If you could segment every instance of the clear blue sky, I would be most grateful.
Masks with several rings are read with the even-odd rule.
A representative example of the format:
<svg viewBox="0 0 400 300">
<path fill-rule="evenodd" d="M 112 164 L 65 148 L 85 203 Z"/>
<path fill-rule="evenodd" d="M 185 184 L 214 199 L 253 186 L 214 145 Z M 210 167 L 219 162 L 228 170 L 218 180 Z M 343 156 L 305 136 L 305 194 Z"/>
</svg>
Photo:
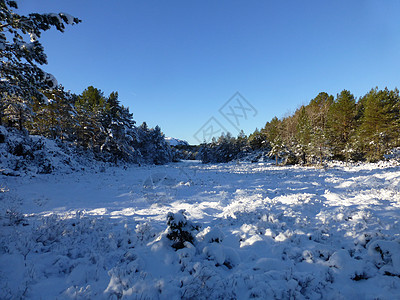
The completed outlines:
<svg viewBox="0 0 400 300">
<path fill-rule="evenodd" d="M 306 103 L 322 91 L 335 95 L 344 89 L 348 89 L 358 98 L 375 86 L 393 88 L 400 86 L 400 1 L 187 1 L 170 1 L 34 0 L 19 2 L 21 12 L 67 12 L 83 20 L 82 24 L 67 28 L 64 34 L 53 30 L 43 35 L 41 39 L 50 63 L 43 68 L 57 77 L 58 81 L 73 92 L 81 93 L 89 84 L 99 88 L 107 95 L 113 91 L 118 91 L 122 104 L 129 106 L 138 124 L 145 121 L 151 126 L 160 125 L 165 135 L 185 139 L 192 143 L 197 143 L 194 134 L 212 117 L 236 136 L 237 131 L 218 111 L 235 92 L 239 91 L 257 111 L 257 115 L 251 114 L 246 121 L 243 117 L 239 126 L 248 134 L 261 127 L 274 116 L 281 117 Z"/>
</svg>

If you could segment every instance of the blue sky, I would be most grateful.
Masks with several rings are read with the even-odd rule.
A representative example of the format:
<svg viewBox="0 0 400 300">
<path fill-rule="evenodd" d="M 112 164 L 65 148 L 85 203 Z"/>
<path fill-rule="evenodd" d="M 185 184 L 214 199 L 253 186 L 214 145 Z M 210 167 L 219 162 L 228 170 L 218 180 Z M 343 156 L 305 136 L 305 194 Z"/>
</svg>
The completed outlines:
<svg viewBox="0 0 400 300">
<path fill-rule="evenodd" d="M 345 88 L 349 90 L 358 98 L 376 86 L 392 88 L 399 87 L 400 71 L 400 1 L 153 1 L 36 0 L 32 1 L 19 1 L 20 12 L 66 12 L 82 19 L 83 23 L 69 28 L 63 34 L 54 30 L 44 33 L 41 39 L 50 63 L 43 68 L 52 74 L 70 91 L 80 93 L 91 84 L 107 94 L 118 90 L 121 103 L 129 107 L 137 123 L 145 121 L 151 126 L 159 125 L 166 135 L 184 139 L 197 144 L 195 135 L 212 116 L 215 128 L 220 125 L 236 135 L 238 127 L 248 134 L 261 127 L 274 116 L 282 117 L 309 101 L 322 91 L 335 95 Z M 240 119 L 239 126 L 235 127 L 218 111 L 238 91 L 255 110 Z"/>
</svg>

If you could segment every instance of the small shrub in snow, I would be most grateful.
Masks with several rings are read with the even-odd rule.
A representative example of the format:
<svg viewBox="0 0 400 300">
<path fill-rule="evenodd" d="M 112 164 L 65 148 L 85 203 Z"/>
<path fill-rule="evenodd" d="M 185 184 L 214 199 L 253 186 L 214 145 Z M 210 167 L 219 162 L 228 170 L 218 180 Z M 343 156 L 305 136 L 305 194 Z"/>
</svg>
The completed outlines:
<svg viewBox="0 0 400 300">
<path fill-rule="evenodd" d="M 20 204 L 21 199 L 18 198 L 9 194 L 9 190 L 5 187 L 0 185 L 0 225 L 6 226 L 10 226 L 27 225 L 24 215 L 21 213 L 20 208 L 21 202 Z"/>
<path fill-rule="evenodd" d="M 138 240 L 143 241 L 141 242 L 149 240 L 152 237 L 154 237 L 154 235 L 151 231 L 151 227 L 149 223 L 144 223 L 140 224 L 137 224 L 135 229 L 136 235 L 137 233 Z"/>
<path fill-rule="evenodd" d="M 395 275 L 396 276 L 400 276 L 400 255 L 399 257 L 400 249 L 400 241 L 398 240 L 393 241 L 381 240 L 377 240 L 370 243 L 368 247 L 368 254 L 372 257 L 375 264 L 380 270 L 383 274 L 391 276 Z"/>
<path fill-rule="evenodd" d="M 185 248 L 185 242 L 194 243 L 194 237 L 192 233 L 194 230 L 198 230 L 198 226 L 187 220 L 183 210 L 182 210 L 175 214 L 170 212 L 169 212 L 167 216 L 167 225 L 169 226 L 168 231 L 167 238 L 173 241 L 172 247 L 177 250 Z"/>
</svg>

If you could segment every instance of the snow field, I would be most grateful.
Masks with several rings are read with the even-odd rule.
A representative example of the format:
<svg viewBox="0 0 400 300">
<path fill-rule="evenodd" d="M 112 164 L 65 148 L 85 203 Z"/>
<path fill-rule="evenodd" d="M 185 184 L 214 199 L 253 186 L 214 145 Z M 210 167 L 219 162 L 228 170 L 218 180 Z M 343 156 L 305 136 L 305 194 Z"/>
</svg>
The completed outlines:
<svg viewBox="0 0 400 300">
<path fill-rule="evenodd" d="M 0 176 L 1 223 L 0 228 L 0 299 L 26 298 L 61 299 L 246 299 L 250 298 L 275 299 L 394 299 L 400 296 L 400 167 L 390 163 L 355 165 L 332 164 L 327 170 L 301 167 L 276 167 L 268 163 L 238 163 L 203 165 L 197 162 L 182 162 L 165 166 L 109 168 L 104 172 L 93 170 L 68 174 L 59 173 L 16 177 Z M 191 238 L 191 242 L 183 241 L 180 249 L 173 248 L 174 229 Z M 175 223 L 167 222 L 168 212 Z"/>
</svg>

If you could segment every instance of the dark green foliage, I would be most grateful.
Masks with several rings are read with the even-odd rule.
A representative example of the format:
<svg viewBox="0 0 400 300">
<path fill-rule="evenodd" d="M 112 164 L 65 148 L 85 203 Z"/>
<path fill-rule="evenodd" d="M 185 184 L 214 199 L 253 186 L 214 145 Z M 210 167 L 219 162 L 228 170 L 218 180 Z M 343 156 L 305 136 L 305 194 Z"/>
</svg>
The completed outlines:
<svg viewBox="0 0 400 300">
<path fill-rule="evenodd" d="M 367 95 L 363 97 L 363 113 L 361 119 L 361 124 L 358 129 L 358 133 L 361 138 L 362 135 L 362 148 L 365 153 L 366 158 L 370 161 L 376 161 L 382 159 L 385 152 L 389 149 L 393 148 L 398 145 L 399 139 L 398 128 L 399 130 L 399 109 L 400 99 L 398 90 L 390 91 L 388 89 L 382 90 L 372 89 Z"/>
<path fill-rule="evenodd" d="M 92 86 L 90 86 L 83 91 L 81 95 L 79 95 L 75 104 L 76 110 L 75 132 L 78 145 L 83 147 L 92 149 L 96 152 L 100 152 L 102 136 L 104 129 L 102 122 L 102 118 L 106 107 L 106 99 L 103 94 L 102 91 Z"/>
<path fill-rule="evenodd" d="M 99 159 L 114 162 L 123 161 L 128 162 L 156 164 L 164 164 L 172 160 L 172 151 L 168 143 L 166 142 L 159 126 L 150 129 L 145 122 L 137 128 L 133 119 L 133 115 L 129 112 L 129 108 L 122 106 L 119 101 L 117 92 L 112 92 L 107 98 L 99 89 L 89 86 L 82 94 L 78 96 L 75 104 L 76 108 L 75 121 L 74 123 L 76 140 L 77 144 L 82 147 L 92 149 Z"/>
<path fill-rule="evenodd" d="M 266 145 L 270 146 L 270 156 L 275 157 L 276 163 L 281 159 L 283 163 L 323 164 L 327 160 L 332 158 L 342 160 L 363 160 L 376 161 L 384 158 L 384 154 L 395 148 L 400 146 L 400 98 L 398 90 L 379 90 L 375 88 L 357 102 L 355 98 L 349 91 L 345 90 L 338 94 L 336 98 L 326 93 L 319 93 L 309 104 L 298 109 L 295 113 L 280 120 L 275 117 L 261 130 L 257 130 L 249 137 L 248 141 L 253 150 L 260 149 Z"/>
<path fill-rule="evenodd" d="M 74 121 L 73 117 L 76 111 L 74 105 L 75 100 L 73 95 L 64 91 L 64 89 L 60 84 L 56 89 L 43 91 L 43 93 L 48 99 L 48 104 L 41 104 L 36 100 L 33 107 L 34 115 L 33 120 L 26 125 L 27 128 L 31 134 L 40 135 L 53 139 L 59 139 L 62 141 L 72 141 L 74 138 L 73 133 Z"/>
<path fill-rule="evenodd" d="M 264 132 L 266 132 L 267 142 L 270 146 L 270 150 L 269 154 L 271 157 L 275 157 L 276 166 L 278 163 L 278 159 L 284 157 L 286 148 L 283 140 L 282 131 L 282 122 L 276 117 L 275 117 L 269 122 L 267 122 L 264 128 Z"/>
<path fill-rule="evenodd" d="M 136 128 L 133 117 L 128 108 L 120 104 L 117 92 L 113 92 L 106 98 L 100 90 L 91 86 L 85 89 L 83 93 L 77 96 L 64 91 L 64 87 L 60 86 L 55 89 L 42 91 L 49 101 L 45 104 L 35 101 L 29 114 L 23 114 L 23 110 L 6 111 L 3 120 L 20 129 L 28 129 L 31 134 L 40 135 L 78 146 L 86 150 L 91 150 L 97 159 L 115 163 L 119 161 L 137 163 L 164 164 L 172 160 L 172 150 L 168 143 L 164 140 L 164 136 L 159 127 L 148 128 L 146 124 Z"/>
<path fill-rule="evenodd" d="M 192 222 L 188 221 L 183 211 L 179 211 L 179 212 L 175 214 L 170 212 L 168 213 L 167 218 L 167 225 L 169 226 L 168 231 L 167 238 L 173 241 L 172 247 L 176 250 L 183 249 L 185 246 L 185 241 L 193 244 L 194 240 L 193 231 L 199 230 L 199 226 L 194 225 Z"/>
<path fill-rule="evenodd" d="M 79 95 L 76 102 L 76 106 L 79 107 L 85 107 L 93 111 L 101 111 L 105 110 L 106 106 L 107 99 L 104 96 L 103 92 L 99 89 L 92 87 L 94 86 L 89 86 L 88 88 L 83 91 L 81 95 Z"/>
<path fill-rule="evenodd" d="M 264 131 L 263 130 L 259 131 L 257 128 L 253 133 L 249 135 L 248 139 L 248 143 L 252 150 L 256 150 L 264 148 L 268 148 L 266 147 L 270 146 L 266 143 L 267 139 Z"/>
<path fill-rule="evenodd" d="M 351 148 L 350 140 L 351 136 L 354 132 L 355 127 L 356 103 L 354 96 L 348 90 L 343 90 L 339 95 L 338 93 L 336 100 L 332 104 L 328 112 L 328 118 L 327 122 L 328 128 L 328 133 L 334 157 L 336 158 L 349 160 L 349 151 Z"/>
</svg>

